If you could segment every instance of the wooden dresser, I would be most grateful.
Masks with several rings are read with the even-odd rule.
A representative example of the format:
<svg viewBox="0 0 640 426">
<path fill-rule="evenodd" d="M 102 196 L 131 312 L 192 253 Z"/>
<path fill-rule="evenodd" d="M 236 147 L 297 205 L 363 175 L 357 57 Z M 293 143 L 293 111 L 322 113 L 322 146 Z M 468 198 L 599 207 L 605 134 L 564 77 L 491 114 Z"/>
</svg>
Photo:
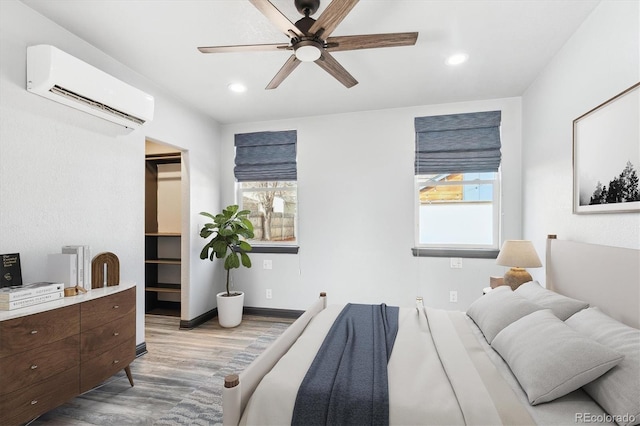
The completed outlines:
<svg viewBox="0 0 640 426">
<path fill-rule="evenodd" d="M 122 284 L 114 287 L 94 289 L 82 295 L 17 310 L 0 312 L 0 426 L 24 423 L 60 405 L 99 384 L 120 370 L 125 369 L 132 387 L 134 382 L 128 365 L 135 359 L 136 299 L 136 289 L 134 284 Z"/>
</svg>

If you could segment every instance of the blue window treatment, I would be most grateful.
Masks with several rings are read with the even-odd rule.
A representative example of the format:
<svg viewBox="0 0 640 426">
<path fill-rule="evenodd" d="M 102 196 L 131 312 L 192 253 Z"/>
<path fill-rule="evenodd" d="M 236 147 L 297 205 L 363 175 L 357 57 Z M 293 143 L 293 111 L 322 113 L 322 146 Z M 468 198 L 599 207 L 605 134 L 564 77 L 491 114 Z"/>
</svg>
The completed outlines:
<svg viewBox="0 0 640 426">
<path fill-rule="evenodd" d="M 501 157 L 500 125 L 501 121 L 501 111 L 482 112 L 422 117 L 415 117 L 416 144 L 415 159 L 415 175 L 426 174 L 476 172 L 497 172 L 500 165 Z"/>
<path fill-rule="evenodd" d="M 297 181 L 296 145 L 297 141 L 297 133 L 294 129 L 289 131 L 273 131 L 239 134 L 235 134 L 235 142 L 236 152 L 234 173 L 237 181 Z"/>
</svg>

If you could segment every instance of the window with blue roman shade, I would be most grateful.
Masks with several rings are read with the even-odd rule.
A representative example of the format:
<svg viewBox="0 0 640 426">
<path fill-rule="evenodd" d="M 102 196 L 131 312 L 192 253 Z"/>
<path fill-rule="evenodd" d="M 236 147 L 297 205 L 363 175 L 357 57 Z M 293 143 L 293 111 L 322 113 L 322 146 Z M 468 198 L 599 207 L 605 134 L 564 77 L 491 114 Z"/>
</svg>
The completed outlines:
<svg viewBox="0 0 640 426">
<path fill-rule="evenodd" d="M 499 248 L 501 223 L 500 194 L 501 136 L 500 134 L 501 110 L 422 117 L 415 118 L 415 149 L 416 227 L 414 255 L 423 256 L 472 257 L 495 258 Z"/>
<path fill-rule="evenodd" d="M 253 252 L 272 253 L 297 253 L 297 160 L 296 155 L 297 133 L 294 129 L 285 131 L 269 131 L 239 134 L 235 134 L 235 164 L 234 173 L 236 180 L 237 200 L 242 209 L 250 211 L 249 219 L 254 224 L 254 238 L 250 241 L 253 246 Z"/>
</svg>

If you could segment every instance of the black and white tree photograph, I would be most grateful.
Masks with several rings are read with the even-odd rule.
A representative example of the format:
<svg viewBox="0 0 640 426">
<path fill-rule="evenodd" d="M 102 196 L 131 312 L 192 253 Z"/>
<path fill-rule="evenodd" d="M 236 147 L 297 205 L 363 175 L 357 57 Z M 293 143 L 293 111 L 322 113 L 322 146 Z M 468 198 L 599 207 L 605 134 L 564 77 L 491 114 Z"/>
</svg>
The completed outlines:
<svg viewBox="0 0 640 426">
<path fill-rule="evenodd" d="M 637 171 L 631 162 L 628 162 L 621 174 L 610 181 L 608 185 L 604 185 L 599 181 L 589 201 L 590 205 L 613 203 L 618 203 L 640 201 L 640 193 L 638 185 L 638 176 Z"/>
<path fill-rule="evenodd" d="M 574 213 L 596 213 L 640 211 L 640 189 L 639 184 L 640 150 L 640 82 L 573 121 L 574 142 Z"/>
</svg>

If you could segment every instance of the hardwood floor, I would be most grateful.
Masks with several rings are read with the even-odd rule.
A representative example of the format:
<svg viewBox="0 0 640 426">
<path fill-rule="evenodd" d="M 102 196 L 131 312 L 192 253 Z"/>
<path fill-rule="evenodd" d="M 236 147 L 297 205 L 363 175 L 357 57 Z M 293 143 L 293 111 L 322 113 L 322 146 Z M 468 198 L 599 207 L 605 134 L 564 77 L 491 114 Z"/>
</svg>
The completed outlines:
<svg viewBox="0 0 640 426">
<path fill-rule="evenodd" d="M 292 323 L 294 319 L 244 315 L 242 325 L 232 329 L 222 329 L 214 319 L 192 330 L 179 330 L 179 317 L 146 315 L 146 344 L 148 352 L 130 364 L 135 386 L 131 388 L 123 370 L 98 387 L 45 414 L 33 421 L 32 425 L 154 425 L 195 424 L 213 424 L 221 422 L 221 404 L 220 397 L 224 375 L 240 370 L 259 354 Z"/>
</svg>

